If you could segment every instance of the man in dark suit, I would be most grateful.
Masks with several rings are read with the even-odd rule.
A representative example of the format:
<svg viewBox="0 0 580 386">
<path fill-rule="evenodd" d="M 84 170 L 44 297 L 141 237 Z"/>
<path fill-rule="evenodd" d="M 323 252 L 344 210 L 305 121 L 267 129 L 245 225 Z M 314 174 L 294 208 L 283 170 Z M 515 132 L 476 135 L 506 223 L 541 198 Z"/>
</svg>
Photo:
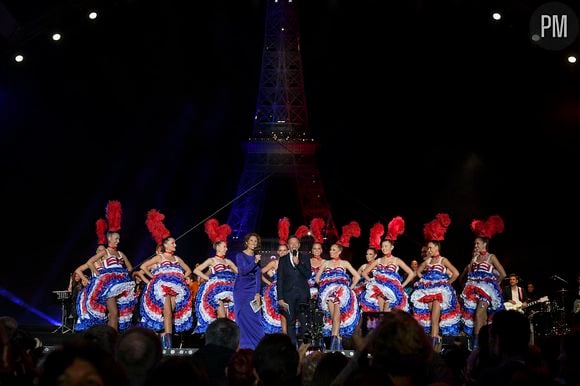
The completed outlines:
<svg viewBox="0 0 580 386">
<path fill-rule="evenodd" d="M 503 288 L 503 295 L 505 303 L 507 309 L 515 309 L 523 313 L 523 308 L 527 307 L 527 302 L 526 295 L 522 287 L 518 286 L 518 276 L 515 274 L 509 274 L 509 285 Z M 512 306 L 508 306 L 511 304 Z"/>
<path fill-rule="evenodd" d="M 306 323 L 303 313 L 299 312 L 300 304 L 308 304 L 309 296 L 309 291 L 308 280 L 311 274 L 310 258 L 304 253 L 299 252 L 300 242 L 296 236 L 290 236 L 288 240 L 289 253 L 281 257 L 279 263 L 277 271 L 277 288 L 278 304 L 286 319 L 287 334 L 295 345 L 296 341 L 295 320 L 299 317 L 301 329 L 300 335 L 304 334 L 303 327 Z"/>
</svg>

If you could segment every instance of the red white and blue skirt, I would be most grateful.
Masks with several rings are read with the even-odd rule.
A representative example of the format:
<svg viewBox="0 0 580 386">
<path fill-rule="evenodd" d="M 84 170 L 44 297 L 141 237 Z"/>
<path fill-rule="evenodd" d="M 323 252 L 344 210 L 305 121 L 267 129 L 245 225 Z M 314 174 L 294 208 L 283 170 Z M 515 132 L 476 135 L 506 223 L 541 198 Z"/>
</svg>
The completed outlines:
<svg viewBox="0 0 580 386">
<path fill-rule="evenodd" d="M 280 310 L 277 301 L 278 301 L 277 297 L 276 280 L 277 279 L 276 274 L 271 278 L 271 284 L 263 288 L 263 300 L 264 306 L 262 310 L 262 325 L 266 334 L 281 333 L 282 330 Z"/>
<path fill-rule="evenodd" d="M 349 276 L 341 266 L 335 268 L 325 269 L 321 275 L 320 280 L 319 294 L 318 295 L 320 307 L 324 311 L 323 322 L 323 336 L 330 336 L 332 331 L 332 320 L 327 301 L 331 301 L 336 305 L 340 305 L 340 330 L 339 334 L 342 336 L 351 336 L 360 318 L 360 312 L 356 295 L 350 288 L 351 281 Z"/>
<path fill-rule="evenodd" d="M 204 333 L 207 329 L 208 325 L 217 319 L 217 312 L 220 301 L 223 302 L 226 312 L 227 318 L 235 322 L 233 289 L 236 276 L 233 271 L 226 269 L 214 273 L 209 276 L 209 280 L 201 284 L 198 290 L 195 303 L 196 307 L 197 325 L 194 332 L 199 333 Z"/>
<path fill-rule="evenodd" d="M 175 332 L 180 332 L 188 330 L 192 328 L 192 316 L 191 293 L 189 288 L 185 280 L 183 268 L 177 263 L 160 265 L 152 271 L 153 277 L 148 283 L 142 296 L 141 309 L 141 325 L 156 331 L 162 331 L 164 328 L 164 321 L 163 310 L 165 301 L 167 296 L 175 296 L 175 308 L 173 311 L 173 326 Z"/>
<path fill-rule="evenodd" d="M 75 326 L 75 330 L 80 331 L 92 326 L 107 323 L 107 300 L 112 297 L 116 297 L 116 301 L 119 315 L 119 330 L 124 330 L 131 327 L 131 322 L 132 316 L 137 300 L 134 293 L 134 283 L 129 276 L 127 269 L 123 267 L 116 267 L 114 268 L 105 268 L 99 269 L 99 274 L 91 279 L 89 283 L 79 294 L 77 306 L 77 310 L 79 317 Z"/>
<path fill-rule="evenodd" d="M 476 309 L 478 302 L 483 301 L 488 302 L 487 314 L 490 323 L 494 313 L 500 310 L 504 309 L 502 292 L 497 281 L 497 277 L 493 273 L 485 271 L 475 271 L 469 273 L 467 281 L 461 295 L 461 299 L 463 303 L 462 316 L 464 332 L 468 335 L 473 335 L 474 320 Z"/>
<path fill-rule="evenodd" d="M 431 314 L 428 304 L 436 300 L 440 303 L 440 320 L 439 324 L 441 336 L 451 336 L 458 335 L 460 331 L 461 319 L 460 307 L 458 301 L 455 290 L 449 283 L 449 276 L 445 273 L 433 270 L 430 270 L 423 275 L 420 280 L 416 282 L 411 296 L 411 300 L 413 307 L 413 315 L 428 335 L 431 331 Z"/>
<path fill-rule="evenodd" d="M 365 292 L 361 295 L 361 302 L 365 311 L 379 311 L 379 303 L 378 299 L 382 296 L 389 305 L 390 309 L 398 309 L 409 312 L 409 305 L 408 296 L 401 284 L 401 276 L 396 272 L 391 271 L 382 266 L 378 265 L 373 271 L 373 280 L 367 283 Z"/>
</svg>

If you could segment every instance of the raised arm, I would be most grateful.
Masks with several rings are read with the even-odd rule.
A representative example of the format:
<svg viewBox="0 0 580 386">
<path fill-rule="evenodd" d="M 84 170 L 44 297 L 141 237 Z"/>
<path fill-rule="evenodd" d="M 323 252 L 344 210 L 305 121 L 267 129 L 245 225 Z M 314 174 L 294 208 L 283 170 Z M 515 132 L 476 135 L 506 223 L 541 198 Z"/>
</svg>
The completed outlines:
<svg viewBox="0 0 580 386">
<path fill-rule="evenodd" d="M 192 272 L 190 266 L 189 268 L 188 264 L 183 261 L 183 259 L 177 256 L 175 256 L 175 257 L 177 261 L 180 265 L 184 271 L 184 277 L 188 277 Z"/>
<path fill-rule="evenodd" d="M 365 264 L 361 265 L 357 271 L 362 278 L 362 274 L 364 270 L 365 270 L 368 265 L 366 262 Z"/>
<path fill-rule="evenodd" d="M 153 266 L 160 263 L 161 261 L 161 255 L 157 255 L 152 258 L 148 260 L 141 264 L 141 269 L 145 274 L 151 278 L 153 278 L 153 275 L 150 270 Z"/>
<path fill-rule="evenodd" d="M 505 270 L 501 264 L 496 256 L 497 255 L 492 255 L 491 261 L 493 265 L 497 270 L 499 274 L 498 282 L 501 283 L 506 276 L 506 274 Z"/>
<path fill-rule="evenodd" d="M 360 279 L 360 274 L 354 269 L 350 263 L 350 262 L 343 260 L 342 262 L 342 266 L 350 272 L 352 276 L 352 282 L 350 288 L 353 289 L 357 286 L 356 285 Z"/>
<path fill-rule="evenodd" d="M 322 273 L 327 266 L 327 261 L 323 261 L 316 275 L 315 281 L 318 285 L 320 282 L 320 278 Z"/>
<path fill-rule="evenodd" d="M 266 285 L 270 285 L 272 283 L 271 282 L 266 275 L 270 270 L 275 269 L 276 269 L 277 262 L 276 260 L 272 260 L 261 269 L 262 278 L 262 282 L 266 284 Z"/>
<path fill-rule="evenodd" d="M 85 270 L 89 269 L 88 263 L 85 263 L 76 268 L 73 274 L 78 274 L 81 279 L 81 282 L 83 286 L 86 286 L 87 285 L 89 280 L 88 279 L 85 275 L 84 272 Z"/>
<path fill-rule="evenodd" d="M 455 266 L 446 258 L 444 258 L 443 263 L 443 264 L 448 270 L 451 273 L 449 281 L 449 284 L 451 284 L 456 280 L 457 280 L 459 276 L 459 272 Z"/>
<path fill-rule="evenodd" d="M 132 265 L 129 260 L 124 253 L 123 253 L 119 251 L 119 253 L 121 256 L 128 271 L 131 272 L 133 269 Z"/>
<path fill-rule="evenodd" d="M 371 271 L 378 265 L 379 259 L 376 259 L 376 260 L 369 264 L 368 264 L 361 274 L 365 279 L 365 280 L 369 281 L 372 279 L 368 276 Z"/>
<path fill-rule="evenodd" d="M 225 259 L 225 262 L 235 274 L 238 274 L 239 272 L 238 268 L 234 262 L 228 259 Z"/>
<path fill-rule="evenodd" d="M 141 279 L 145 284 L 149 283 L 149 279 L 144 273 L 142 270 L 138 270 L 133 272 L 132 275 L 133 278 L 137 277 Z"/>
<path fill-rule="evenodd" d="M 467 275 L 470 271 L 471 267 L 471 260 L 465 267 L 463 271 L 461 273 L 458 278 L 459 281 L 462 286 L 465 284 Z"/>
<path fill-rule="evenodd" d="M 399 267 L 400 267 L 407 273 L 407 277 L 405 279 L 401 284 L 404 288 L 416 275 L 415 272 L 401 259 L 396 257 L 396 261 Z"/>
<path fill-rule="evenodd" d="M 209 276 L 208 276 L 203 272 L 212 265 L 212 258 L 208 258 L 201 264 L 196 267 L 193 271 L 193 272 L 196 276 L 201 278 L 205 281 L 209 281 Z"/>
<path fill-rule="evenodd" d="M 309 279 L 311 275 L 311 267 L 310 258 L 304 254 L 299 254 L 299 262 L 297 268 L 298 270 L 305 279 Z"/>
<path fill-rule="evenodd" d="M 419 265 L 416 271 L 416 273 L 417 277 L 421 278 L 423 276 L 423 272 L 425 269 L 427 265 L 430 260 L 431 259 L 426 259 Z"/>
<path fill-rule="evenodd" d="M 255 255 L 254 257 L 248 256 L 241 252 L 238 252 L 236 256 L 236 261 L 238 270 L 238 274 L 242 275 L 246 275 L 250 273 L 257 265 L 260 260 L 260 255 Z"/>
<path fill-rule="evenodd" d="M 101 251 L 96 254 L 90 258 L 89 259 L 86 264 L 91 271 L 96 277 L 99 273 L 95 264 L 96 262 L 100 260 L 105 256 L 106 256 L 106 251 Z"/>
</svg>

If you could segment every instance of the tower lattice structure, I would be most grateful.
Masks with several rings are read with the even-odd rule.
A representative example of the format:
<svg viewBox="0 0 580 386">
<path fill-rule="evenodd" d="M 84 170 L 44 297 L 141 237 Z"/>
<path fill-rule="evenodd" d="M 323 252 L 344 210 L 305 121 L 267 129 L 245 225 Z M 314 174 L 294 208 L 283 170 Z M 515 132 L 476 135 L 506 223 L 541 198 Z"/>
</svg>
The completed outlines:
<svg viewBox="0 0 580 386">
<path fill-rule="evenodd" d="M 246 153 L 244 167 L 238 187 L 238 198 L 234 203 L 228 221 L 233 230 L 233 238 L 239 238 L 256 229 L 256 225 L 261 217 L 264 200 L 271 199 L 265 195 L 269 178 L 273 176 L 287 178 L 289 183 L 294 183 L 303 223 L 307 224 L 312 218 L 319 217 L 325 220 L 327 236 L 336 237 L 337 233 L 325 195 L 316 160 L 317 144 L 311 136 L 307 120 L 307 113 L 300 47 L 300 42 L 297 1 L 287 0 L 268 0 L 265 25 L 265 33 L 260 80 L 252 136 L 245 144 Z"/>
</svg>

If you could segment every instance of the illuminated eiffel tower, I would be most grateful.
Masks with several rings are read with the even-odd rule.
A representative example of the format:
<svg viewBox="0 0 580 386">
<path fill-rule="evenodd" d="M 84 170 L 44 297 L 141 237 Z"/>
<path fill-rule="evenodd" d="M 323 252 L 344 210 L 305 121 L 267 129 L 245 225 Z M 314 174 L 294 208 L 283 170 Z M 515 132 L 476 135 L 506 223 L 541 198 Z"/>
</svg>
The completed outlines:
<svg viewBox="0 0 580 386">
<path fill-rule="evenodd" d="M 327 236 L 336 237 L 337 233 L 325 195 L 316 160 L 317 144 L 310 135 L 308 126 L 301 57 L 297 2 L 290 0 L 268 0 L 265 27 L 265 33 L 259 91 L 257 101 L 252 135 L 245 145 L 246 149 L 245 164 L 238 187 L 238 195 L 242 197 L 234 202 L 228 221 L 233 230 L 232 236 L 235 240 L 256 229 L 256 225 L 261 218 L 264 202 L 277 197 L 266 197 L 266 186 L 272 178 L 282 177 L 289 182 L 285 186 L 294 186 L 302 219 L 292 219 L 294 223 L 308 225 L 312 218 L 319 217 L 325 220 Z M 274 229 L 277 218 L 271 222 Z"/>
</svg>

